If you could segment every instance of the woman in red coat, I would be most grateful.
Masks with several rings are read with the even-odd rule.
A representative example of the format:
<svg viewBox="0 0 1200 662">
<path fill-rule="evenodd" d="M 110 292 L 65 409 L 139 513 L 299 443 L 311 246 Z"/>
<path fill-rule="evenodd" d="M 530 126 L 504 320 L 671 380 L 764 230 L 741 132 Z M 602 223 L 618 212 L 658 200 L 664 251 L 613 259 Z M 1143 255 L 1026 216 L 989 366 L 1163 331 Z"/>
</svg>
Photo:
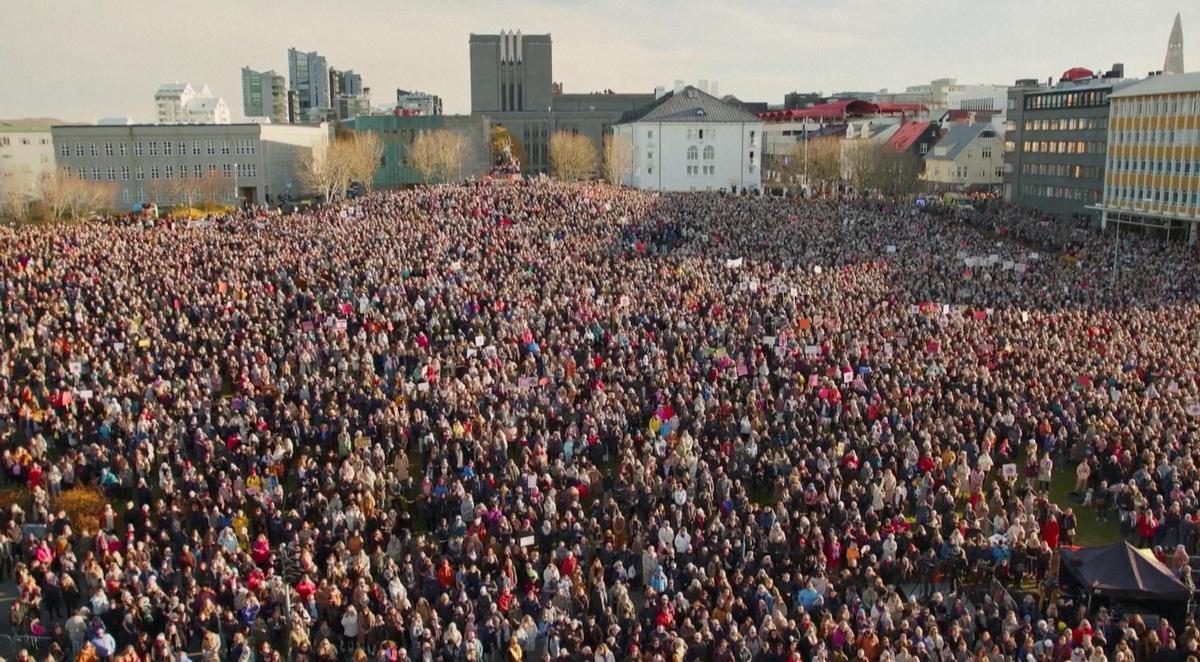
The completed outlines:
<svg viewBox="0 0 1200 662">
<path fill-rule="evenodd" d="M 1060 526 L 1056 516 L 1050 515 L 1041 527 L 1041 534 L 1043 539 L 1050 548 L 1054 549 L 1058 547 L 1060 542 Z"/>
</svg>

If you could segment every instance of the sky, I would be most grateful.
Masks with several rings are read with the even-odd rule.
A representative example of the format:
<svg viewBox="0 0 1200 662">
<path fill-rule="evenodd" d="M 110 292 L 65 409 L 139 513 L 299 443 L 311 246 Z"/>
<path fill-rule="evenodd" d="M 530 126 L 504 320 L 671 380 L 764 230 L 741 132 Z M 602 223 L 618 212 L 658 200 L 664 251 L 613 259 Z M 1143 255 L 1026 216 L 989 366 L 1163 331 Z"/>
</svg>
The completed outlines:
<svg viewBox="0 0 1200 662">
<path fill-rule="evenodd" d="M 552 34 L 554 79 L 568 92 L 648 92 L 676 81 L 718 80 L 721 94 L 780 104 L 787 91 L 894 91 L 942 77 L 956 77 L 960 83 L 1011 84 L 1015 79 L 1056 77 L 1075 65 L 1100 70 L 1122 61 L 1129 76 L 1161 68 L 1174 15 L 1182 11 L 1186 62 L 1197 68 L 1200 52 L 1187 47 L 1190 38 L 1200 44 L 1200 7 L 1177 0 L 956 0 L 529 0 L 291 0 L 270 2 L 262 0 L 0 0 L 0 14 L 8 28 L 0 42 L 0 118 L 48 117 L 89 123 L 100 117 L 129 116 L 138 121 L 154 120 L 153 91 L 163 82 L 189 81 L 225 98 L 236 121 L 242 117 L 240 71 L 243 66 L 286 73 L 288 47 L 319 51 L 333 67 L 360 72 L 376 107 L 394 103 L 396 87 L 440 94 L 446 113 L 469 113 L 468 34 L 494 34 L 503 29 Z"/>
</svg>

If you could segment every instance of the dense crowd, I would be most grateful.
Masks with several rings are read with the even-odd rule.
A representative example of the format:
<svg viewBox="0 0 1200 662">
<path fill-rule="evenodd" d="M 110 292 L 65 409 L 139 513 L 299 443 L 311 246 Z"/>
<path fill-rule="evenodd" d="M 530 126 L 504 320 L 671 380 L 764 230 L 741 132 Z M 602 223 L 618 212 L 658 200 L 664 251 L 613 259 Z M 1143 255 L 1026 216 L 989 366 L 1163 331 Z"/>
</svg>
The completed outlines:
<svg viewBox="0 0 1200 662">
<path fill-rule="evenodd" d="M 1114 278 L 1112 235 L 1063 232 L 1052 223 L 997 206 L 969 220 L 882 203 L 659 194 L 547 181 L 478 183 L 382 193 L 288 217 L 234 217 L 212 225 L 117 226 L 100 223 L 12 230 L 0 238 L 0 470 L 30 498 L 0 515 L 0 577 L 18 584 L 13 626 L 51 639 L 50 656 L 91 660 L 739 660 L 1184 660 L 1199 656 L 1200 633 L 1192 622 L 1147 624 L 1141 617 L 1055 600 L 1006 601 L 967 587 L 1045 579 L 1057 548 L 1074 540 L 1078 508 L 1104 508 L 1131 539 L 1151 547 L 1187 584 L 1200 533 L 1200 264 L 1193 248 L 1139 237 L 1125 239 Z M 94 529 L 69 520 L 59 496 L 77 486 L 98 486 L 110 505 Z M 1053 502 L 1048 487 L 1065 472 L 1080 502 Z"/>
</svg>

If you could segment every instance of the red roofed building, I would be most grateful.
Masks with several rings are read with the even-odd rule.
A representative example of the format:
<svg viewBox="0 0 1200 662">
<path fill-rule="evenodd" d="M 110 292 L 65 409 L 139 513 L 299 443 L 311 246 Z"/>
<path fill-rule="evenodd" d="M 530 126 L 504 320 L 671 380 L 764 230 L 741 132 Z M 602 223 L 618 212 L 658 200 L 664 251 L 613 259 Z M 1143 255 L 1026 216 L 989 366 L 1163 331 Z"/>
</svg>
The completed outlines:
<svg viewBox="0 0 1200 662">
<path fill-rule="evenodd" d="M 938 127 L 930 121 L 914 121 L 902 124 L 886 143 L 888 147 L 898 152 L 908 152 L 921 157 L 925 156 L 936 142 L 938 135 Z"/>
</svg>

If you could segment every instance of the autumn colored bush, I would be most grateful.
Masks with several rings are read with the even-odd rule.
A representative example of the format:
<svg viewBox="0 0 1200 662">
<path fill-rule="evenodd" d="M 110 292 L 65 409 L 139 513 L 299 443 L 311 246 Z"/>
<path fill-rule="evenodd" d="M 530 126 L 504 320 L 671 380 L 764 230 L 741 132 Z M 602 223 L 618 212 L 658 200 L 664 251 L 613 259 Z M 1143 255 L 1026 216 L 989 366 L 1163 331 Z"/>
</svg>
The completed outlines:
<svg viewBox="0 0 1200 662">
<path fill-rule="evenodd" d="M 73 524 L 73 528 L 81 530 L 95 531 L 99 529 L 101 516 L 107 503 L 107 499 L 98 488 L 89 486 L 77 486 L 61 493 L 55 505 L 57 509 L 65 512 Z"/>
</svg>

